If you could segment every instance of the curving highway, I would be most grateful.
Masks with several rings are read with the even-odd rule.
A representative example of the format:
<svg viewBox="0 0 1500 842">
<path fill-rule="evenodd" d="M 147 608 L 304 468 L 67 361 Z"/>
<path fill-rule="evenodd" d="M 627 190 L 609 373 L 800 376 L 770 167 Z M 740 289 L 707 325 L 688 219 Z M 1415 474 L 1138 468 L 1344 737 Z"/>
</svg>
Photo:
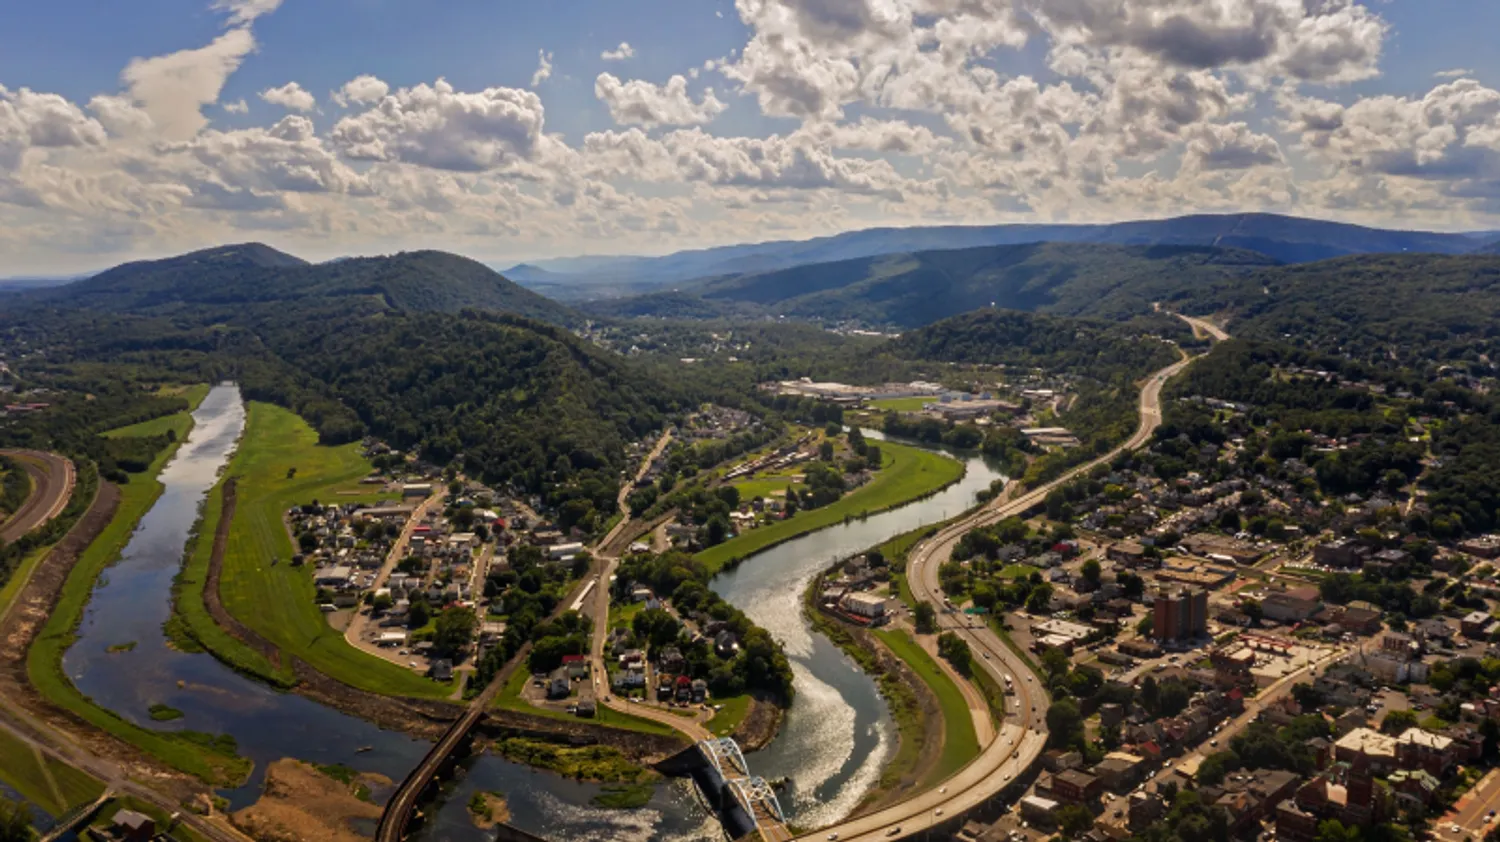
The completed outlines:
<svg viewBox="0 0 1500 842">
<path fill-rule="evenodd" d="M 943 612 L 937 569 L 949 559 L 959 539 L 973 528 L 992 524 L 1042 505 L 1048 493 L 1098 465 L 1107 463 L 1120 453 L 1143 446 L 1163 420 L 1159 394 L 1166 381 L 1184 369 L 1193 359 L 1187 357 L 1149 376 L 1140 393 L 1138 430 L 1126 442 L 1095 460 L 1079 466 L 1013 500 L 1000 497 L 961 520 L 943 528 L 914 548 L 908 562 L 908 578 L 915 597 L 939 608 L 938 621 L 941 631 L 952 631 L 964 638 L 978 658 L 973 661 L 1003 687 L 1006 674 L 1014 679 L 1016 694 L 1007 698 L 1006 718 L 997 737 L 972 761 L 937 789 L 914 795 L 901 803 L 803 835 L 799 839 L 887 840 L 911 837 L 992 799 L 1029 768 L 1045 747 L 1048 698 L 1032 669 L 986 624 L 973 625 L 965 615 Z M 1178 315 L 1186 322 L 1220 340 L 1228 338 L 1225 332 L 1205 321 Z"/>
<path fill-rule="evenodd" d="M 23 505 L 0 526 L 0 539 L 9 544 L 60 515 L 71 496 L 76 480 L 73 462 L 55 453 L 31 450 L 2 450 L 0 454 L 13 458 L 30 476 L 33 483 L 33 492 Z"/>
</svg>

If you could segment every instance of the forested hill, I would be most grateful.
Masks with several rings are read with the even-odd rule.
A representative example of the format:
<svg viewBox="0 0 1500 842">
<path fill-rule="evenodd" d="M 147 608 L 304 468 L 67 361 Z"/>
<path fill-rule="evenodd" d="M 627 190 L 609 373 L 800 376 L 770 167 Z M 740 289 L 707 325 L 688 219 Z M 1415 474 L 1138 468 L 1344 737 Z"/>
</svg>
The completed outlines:
<svg viewBox="0 0 1500 842">
<path fill-rule="evenodd" d="M 1368 255 L 1260 271 L 1186 291 L 1176 305 L 1189 314 L 1220 313 L 1231 318 L 1230 331 L 1236 334 L 1283 341 L 1380 365 L 1418 366 L 1500 358 L 1500 256 Z"/>
<path fill-rule="evenodd" d="M 964 249 L 1043 242 L 1127 245 L 1188 245 L 1236 248 L 1261 252 L 1280 262 L 1307 262 L 1354 254 L 1411 252 L 1416 253 L 1460 254 L 1471 252 L 1478 243 L 1469 235 L 1371 228 L 1329 221 L 1260 213 L 1194 215 L 1108 224 L 1013 224 L 989 226 L 948 226 L 868 229 L 802 241 L 780 241 L 685 251 L 659 257 L 595 257 L 554 260 L 514 267 L 514 279 L 569 301 L 650 291 L 732 273 L 763 273 L 800 266 L 899 253 Z"/>
<path fill-rule="evenodd" d="M 1195 246 L 1128 246 L 1035 243 L 1020 245 L 897 254 L 804 266 L 767 273 L 726 276 L 683 288 L 679 293 L 584 305 L 592 312 L 611 314 L 691 316 L 689 294 L 702 299 L 704 317 L 720 316 L 725 304 L 757 308 L 764 314 L 832 323 L 848 322 L 911 328 L 990 305 L 1007 309 L 1124 319 L 1149 312 L 1153 302 L 1175 298 L 1186 290 L 1276 263 L 1264 255 L 1240 250 Z"/>
<path fill-rule="evenodd" d="M 15 302 L 126 313 L 166 312 L 187 307 L 230 307 L 277 302 L 309 307 L 351 298 L 368 298 L 400 311 L 454 312 L 467 308 L 507 312 L 557 324 L 572 324 L 579 320 L 572 310 L 513 283 L 476 261 L 439 251 L 408 252 L 385 257 L 357 258 L 313 265 L 258 243 L 220 247 L 162 260 L 130 263 L 64 286 L 23 294 Z"/>
<path fill-rule="evenodd" d="M 1144 333 L 1138 326 L 1042 315 L 988 308 L 946 319 L 903 335 L 890 344 L 889 352 L 899 358 L 1042 368 L 1054 372 L 1098 373 L 1115 367 L 1138 375 L 1168 365 L 1179 357 L 1172 345 Z M 1172 328 L 1172 323 L 1163 321 L 1163 327 Z"/>
</svg>

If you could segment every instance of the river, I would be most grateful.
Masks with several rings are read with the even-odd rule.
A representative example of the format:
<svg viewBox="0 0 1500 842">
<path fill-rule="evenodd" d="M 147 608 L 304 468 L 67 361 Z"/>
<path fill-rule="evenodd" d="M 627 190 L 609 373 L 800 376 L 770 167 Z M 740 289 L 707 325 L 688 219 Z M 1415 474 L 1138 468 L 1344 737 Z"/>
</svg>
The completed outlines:
<svg viewBox="0 0 1500 842">
<path fill-rule="evenodd" d="M 257 769 L 246 785 L 222 793 L 236 810 L 256 800 L 266 764 L 288 756 L 321 764 L 342 763 L 399 780 L 426 754 L 428 744 L 243 677 L 206 654 L 183 653 L 169 647 L 160 627 L 170 614 L 171 584 L 202 502 L 231 457 L 245 422 L 245 406 L 235 385 L 215 386 L 194 414 L 194 429 L 160 475 L 165 490 L 95 589 L 74 643 L 64 655 L 64 670 L 83 694 L 142 727 L 230 734 Z M 816 532 L 760 553 L 714 580 L 713 588 L 784 642 L 793 665 L 797 697 L 776 740 L 748 758 L 755 774 L 794 781 L 782 804 L 794 822 L 809 827 L 847 815 L 876 781 L 895 740 L 893 726 L 875 684 L 801 618 L 801 594 L 813 576 L 836 560 L 915 528 L 959 513 L 1001 474 L 983 460 L 967 454 L 965 478 L 936 495 L 878 515 Z M 506 795 L 515 826 L 555 840 L 718 840 L 723 835 L 686 781 L 662 786 L 647 807 L 625 812 L 591 806 L 599 786 L 569 781 L 488 755 L 466 761 L 466 771 L 418 837 L 425 840 L 480 840 L 487 838 L 469 824 L 465 805 L 473 791 L 495 791 Z M 181 710 L 183 718 L 166 723 L 152 722 L 148 709 L 155 703 Z M 108 648 L 130 643 L 135 648 L 110 654 Z"/>
</svg>

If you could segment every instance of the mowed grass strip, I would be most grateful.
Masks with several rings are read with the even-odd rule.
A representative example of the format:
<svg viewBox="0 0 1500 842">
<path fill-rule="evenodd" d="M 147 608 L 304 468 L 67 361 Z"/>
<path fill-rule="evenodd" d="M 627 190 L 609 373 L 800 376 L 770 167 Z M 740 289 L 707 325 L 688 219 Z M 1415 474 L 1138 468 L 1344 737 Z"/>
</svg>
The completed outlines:
<svg viewBox="0 0 1500 842">
<path fill-rule="evenodd" d="M 933 396 L 916 396 L 912 397 L 879 399 L 870 402 L 871 409 L 900 412 L 920 412 L 926 404 L 936 402 L 937 398 Z"/>
<path fill-rule="evenodd" d="M 878 513 L 934 492 L 961 478 L 965 469 L 962 463 L 942 455 L 919 448 L 881 440 L 882 469 L 873 480 L 833 503 L 817 509 L 799 512 L 791 518 L 758 528 L 697 554 L 696 558 L 712 571 L 716 571 L 733 559 L 747 557 L 766 548 L 806 533 L 842 522 L 846 518 Z"/>
<path fill-rule="evenodd" d="M 357 481 L 370 473 L 371 465 L 363 458 L 358 442 L 331 448 L 318 445 L 316 432 L 296 414 L 271 404 L 252 401 L 249 405 L 245 434 L 227 473 L 237 479 L 237 505 L 228 540 L 220 585 L 221 597 L 228 612 L 288 654 L 301 658 L 322 673 L 359 689 L 383 694 L 444 699 L 452 694 L 453 682 L 437 683 L 405 668 L 360 651 L 347 642 L 342 633 L 330 627 L 317 604 L 311 566 L 292 566 L 293 545 L 282 516 L 290 507 L 315 501 L 322 503 L 375 502 L 379 493 L 344 494 L 340 491 L 362 491 Z M 211 536 L 205 535 L 199 544 L 211 543 Z"/>
<path fill-rule="evenodd" d="M 924 789 L 950 777 L 979 754 L 979 747 L 971 712 L 959 689 L 937 663 L 904 631 L 874 631 L 876 636 L 911 668 L 936 695 L 943 716 L 944 736 L 943 748 L 938 761 L 918 788 Z"/>
<path fill-rule="evenodd" d="M 94 542 L 80 554 L 63 587 L 58 602 L 27 654 L 27 675 L 35 690 L 54 704 L 69 711 L 102 730 L 133 745 L 174 768 L 216 785 L 238 785 L 251 771 L 251 761 L 213 745 L 206 736 L 189 732 L 160 732 L 134 725 L 82 695 L 64 674 L 61 657 L 75 639 L 75 632 L 99 575 L 118 558 L 142 517 L 154 504 L 164 488 L 156 477 L 178 446 L 174 443 L 159 454 L 145 473 L 131 476 L 131 481 L 120 488 L 120 502 L 116 514 Z"/>
<path fill-rule="evenodd" d="M 283 664 L 279 669 L 255 649 L 245 644 L 220 627 L 209 614 L 204 599 L 204 589 L 211 559 L 214 536 L 223 513 L 222 481 L 211 490 L 204 504 L 202 517 L 190 542 L 183 569 L 176 579 L 174 587 L 174 616 L 184 626 L 191 641 L 181 644 L 188 649 L 188 643 L 196 643 L 235 670 L 281 688 L 290 688 L 296 683 L 295 676 L 289 665 Z"/>
</svg>

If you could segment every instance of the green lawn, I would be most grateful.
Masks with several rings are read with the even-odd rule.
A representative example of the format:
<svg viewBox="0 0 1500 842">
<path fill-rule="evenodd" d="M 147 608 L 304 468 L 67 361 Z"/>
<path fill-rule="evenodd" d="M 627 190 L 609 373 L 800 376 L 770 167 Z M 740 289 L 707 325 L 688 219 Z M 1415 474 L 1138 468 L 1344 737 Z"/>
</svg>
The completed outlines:
<svg viewBox="0 0 1500 842">
<path fill-rule="evenodd" d="M 749 713 L 753 699 L 748 693 L 740 696 L 712 700 L 713 704 L 722 705 L 722 709 L 716 712 L 706 725 L 709 731 L 717 735 L 728 735 L 736 729 Z"/>
<path fill-rule="evenodd" d="M 902 412 L 920 412 L 926 404 L 934 402 L 937 398 L 929 396 L 925 397 L 919 396 L 917 397 L 895 398 L 880 399 L 868 402 L 872 408 L 878 410 Z"/>
<path fill-rule="evenodd" d="M 178 441 L 185 439 L 192 426 L 191 413 L 199 406 L 210 390 L 208 384 L 199 384 L 161 391 L 164 393 L 180 395 L 189 401 L 189 410 L 110 430 L 100 434 L 107 438 L 161 436 L 169 431 L 175 432 Z"/>
<path fill-rule="evenodd" d="M 918 788 L 924 789 L 949 777 L 978 755 L 980 750 L 970 710 L 961 693 L 946 672 L 904 631 L 875 631 L 874 634 L 911 668 L 936 695 L 943 715 L 944 723 L 944 744 L 939 760 Z"/>
<path fill-rule="evenodd" d="M 91 823 L 91 827 L 108 828 L 116 813 L 123 809 L 129 809 L 148 816 L 154 819 L 159 829 L 164 829 L 171 824 L 169 814 L 154 805 L 131 797 L 114 798 L 103 808 Z M 179 824 L 171 832 L 173 837 L 184 842 L 210 842 L 205 837 L 183 824 Z"/>
<path fill-rule="evenodd" d="M 733 483 L 731 484 L 740 491 L 740 500 L 748 501 L 756 497 L 770 498 L 774 492 L 783 492 L 794 483 L 789 477 L 771 477 L 747 480 Z"/>
<path fill-rule="evenodd" d="M 14 788 L 23 798 L 55 817 L 62 815 L 75 806 L 92 801 L 103 791 L 103 785 L 87 774 L 53 758 L 38 755 L 31 745 L 14 737 L 8 732 L 0 730 L 0 780 Z"/>
<path fill-rule="evenodd" d="M 933 492 L 961 478 L 964 471 L 962 463 L 930 451 L 891 442 L 880 442 L 883 468 L 871 482 L 827 506 L 798 513 L 792 518 L 761 527 L 697 554 L 697 558 L 714 572 L 733 559 L 747 557 L 763 549 L 806 533 L 842 522 L 847 517 L 857 517 L 882 511 Z"/>
<path fill-rule="evenodd" d="M 454 691 L 452 682 L 437 683 L 402 667 L 367 654 L 348 644 L 341 633 L 331 628 L 316 603 L 311 568 L 290 565 L 294 549 L 282 516 L 292 506 L 313 501 L 328 502 L 374 501 L 378 494 L 342 495 L 341 490 L 361 491 L 358 481 L 372 470 L 356 442 L 337 447 L 318 446 L 316 432 L 296 414 L 271 404 L 252 401 L 242 442 L 226 474 L 237 478 L 237 508 L 229 536 L 219 592 L 229 613 L 286 652 L 301 658 L 323 673 L 356 688 L 378 693 L 444 699 Z M 206 534 L 200 545 L 211 543 Z"/>
<path fill-rule="evenodd" d="M 622 626 L 630 627 L 634 619 L 645 607 L 646 602 L 631 602 L 622 604 L 611 601 L 607 618 L 608 628 L 612 629 Z"/>
<path fill-rule="evenodd" d="M 1014 563 L 1007 566 L 1000 571 L 998 575 L 1003 578 L 1017 579 L 1018 578 L 1027 578 L 1034 572 L 1040 572 L 1040 569 L 1031 565 L 1018 563 Z"/>
<path fill-rule="evenodd" d="M 156 478 L 178 445 L 174 444 L 158 455 L 146 473 L 131 476 L 131 482 L 121 487 L 121 501 L 115 517 L 81 555 L 65 583 L 58 602 L 35 641 L 27 657 L 28 676 L 34 688 L 48 700 L 177 769 L 211 783 L 236 785 L 248 775 L 252 764 L 225 745 L 213 745 L 209 736 L 187 732 L 160 732 L 136 726 L 80 694 L 62 671 L 62 655 L 75 639 L 75 632 L 98 576 L 118 558 L 140 520 L 158 498 L 164 488 Z"/>
</svg>

